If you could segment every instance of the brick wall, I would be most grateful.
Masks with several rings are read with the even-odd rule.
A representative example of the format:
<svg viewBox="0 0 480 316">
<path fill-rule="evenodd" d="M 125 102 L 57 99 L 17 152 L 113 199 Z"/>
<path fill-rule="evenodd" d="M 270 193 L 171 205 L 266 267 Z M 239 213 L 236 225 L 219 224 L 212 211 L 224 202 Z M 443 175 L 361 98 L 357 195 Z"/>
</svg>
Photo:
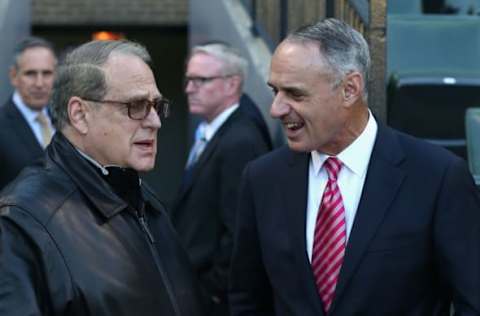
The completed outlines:
<svg viewBox="0 0 480 316">
<path fill-rule="evenodd" d="M 188 0 L 32 0 L 32 24 L 37 26 L 60 25 L 147 25 L 172 26 L 181 26 L 187 24 L 188 14 Z"/>
</svg>

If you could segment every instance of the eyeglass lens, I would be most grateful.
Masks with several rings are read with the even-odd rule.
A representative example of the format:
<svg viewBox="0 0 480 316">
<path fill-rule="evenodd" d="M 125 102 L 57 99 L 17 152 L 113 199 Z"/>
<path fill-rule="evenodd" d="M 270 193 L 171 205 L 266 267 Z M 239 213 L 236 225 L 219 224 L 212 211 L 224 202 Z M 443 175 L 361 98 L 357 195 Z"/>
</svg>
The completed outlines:
<svg viewBox="0 0 480 316">
<path fill-rule="evenodd" d="M 141 100 L 130 103 L 128 107 L 128 113 L 130 118 L 134 119 L 139 120 L 146 118 L 150 112 L 151 108 L 153 107 L 161 119 L 162 118 L 167 118 L 169 114 L 169 100 L 161 98 L 163 99 L 157 99 L 152 101 L 148 100 Z"/>
</svg>

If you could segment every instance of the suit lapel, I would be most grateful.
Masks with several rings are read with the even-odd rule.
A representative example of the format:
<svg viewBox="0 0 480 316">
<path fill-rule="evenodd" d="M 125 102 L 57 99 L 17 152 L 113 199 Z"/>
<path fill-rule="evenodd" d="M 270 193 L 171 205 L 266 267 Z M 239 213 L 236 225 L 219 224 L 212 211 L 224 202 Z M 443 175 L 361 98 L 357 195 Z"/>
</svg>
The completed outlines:
<svg viewBox="0 0 480 316">
<path fill-rule="evenodd" d="M 184 195 L 187 193 L 194 183 L 198 176 L 204 165 L 207 164 L 210 158 L 215 151 L 217 146 L 223 135 L 228 129 L 233 122 L 238 119 L 241 114 L 237 108 L 228 118 L 221 126 L 207 144 L 204 150 L 201 154 L 197 162 L 193 165 L 191 170 L 184 172 L 188 172 L 192 173 L 187 177 L 184 178 L 186 182 L 182 184 L 182 190 L 177 201 L 182 200 Z"/>
<path fill-rule="evenodd" d="M 295 273 L 299 273 L 303 286 L 297 290 L 306 292 L 303 294 L 307 297 L 316 315 L 320 316 L 324 315 L 321 301 L 317 292 L 312 270 L 311 265 L 308 259 L 306 245 L 306 217 L 308 193 L 308 172 L 310 157 L 310 153 L 300 153 L 290 152 L 289 163 L 289 168 L 286 168 L 285 177 L 285 190 L 283 195 L 283 199 L 290 231 L 289 235 L 292 239 L 291 244 L 293 245 L 292 250 L 294 253 L 295 263 L 294 261 Z"/>
<path fill-rule="evenodd" d="M 355 271 L 368 248 L 369 243 L 370 243 L 389 208 L 404 178 L 404 172 L 398 167 L 404 156 L 401 147 L 392 131 L 379 123 L 377 137 L 371 157 L 360 201 L 346 250 L 345 258 L 341 270 L 334 300 L 331 308 L 332 312 L 341 299 L 344 292 Z"/>
<path fill-rule="evenodd" d="M 13 103 L 13 101 L 11 101 L 6 104 L 6 115 L 8 118 L 7 122 L 10 124 L 12 130 L 15 130 L 15 132 L 21 140 L 21 144 L 34 154 L 34 155 L 39 156 L 43 153 L 43 149 L 38 142 L 33 132 L 25 119 L 17 108 Z"/>
</svg>

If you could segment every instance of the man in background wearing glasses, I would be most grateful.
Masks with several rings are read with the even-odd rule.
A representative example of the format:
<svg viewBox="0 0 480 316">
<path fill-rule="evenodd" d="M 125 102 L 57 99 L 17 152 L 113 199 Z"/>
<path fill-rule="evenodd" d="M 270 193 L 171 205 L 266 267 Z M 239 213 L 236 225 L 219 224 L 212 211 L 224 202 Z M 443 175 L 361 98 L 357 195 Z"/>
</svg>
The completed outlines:
<svg viewBox="0 0 480 316">
<path fill-rule="evenodd" d="M 6 189 L 0 199 L 0 315 L 143 315 L 203 315 L 199 290 L 187 256 L 176 236 L 162 205 L 139 178 L 138 172 L 151 170 L 154 166 L 157 146 L 157 132 L 168 111 L 168 103 L 158 90 L 150 65 L 150 56 L 144 47 L 128 41 L 95 41 L 83 45 L 71 52 L 60 67 L 54 85 L 51 108 L 52 117 L 57 131 L 46 151 L 46 165 L 29 168 Z"/>
<path fill-rule="evenodd" d="M 251 111 L 246 111 L 243 104 L 239 104 L 248 64 L 246 60 L 230 47 L 219 42 L 193 47 L 187 63 L 185 82 L 185 89 L 188 99 L 190 113 L 200 116 L 203 120 L 199 125 L 195 134 L 195 140 L 186 163 L 185 172 L 182 185 L 171 212 L 173 223 L 193 263 L 204 290 L 206 301 L 210 307 L 209 315 L 228 315 L 226 296 L 229 261 L 231 252 L 238 184 L 245 164 L 269 150 L 269 143 L 264 136 L 260 126 L 253 116 Z"/>
</svg>

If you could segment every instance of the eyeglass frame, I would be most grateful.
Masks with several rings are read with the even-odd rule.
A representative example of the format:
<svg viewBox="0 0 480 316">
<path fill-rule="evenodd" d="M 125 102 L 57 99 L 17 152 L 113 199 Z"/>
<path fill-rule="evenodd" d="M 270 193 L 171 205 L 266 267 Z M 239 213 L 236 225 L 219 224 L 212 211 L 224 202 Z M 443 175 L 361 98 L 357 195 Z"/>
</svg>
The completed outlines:
<svg viewBox="0 0 480 316">
<path fill-rule="evenodd" d="M 191 82 L 195 88 L 203 87 L 202 86 L 217 79 L 223 79 L 239 75 L 237 74 L 228 74 L 228 75 L 206 76 L 185 76 L 184 79 L 184 87 L 187 87 L 188 83 Z"/>
<path fill-rule="evenodd" d="M 140 121 L 145 119 L 149 114 L 153 106 L 159 118 L 168 118 L 170 112 L 170 108 L 171 102 L 168 98 L 160 97 L 162 98 L 157 98 L 151 101 L 147 99 L 144 99 L 127 102 L 123 101 L 107 100 L 97 100 L 93 99 L 83 98 L 82 99 L 89 102 L 103 103 L 110 104 L 119 104 L 127 106 L 127 114 L 130 119 Z M 136 118 L 132 117 L 131 112 L 131 108 L 134 107 L 135 102 L 147 102 L 147 108 L 145 114 L 142 118 Z M 160 103 L 162 114 L 160 112 L 158 104 Z"/>
</svg>

